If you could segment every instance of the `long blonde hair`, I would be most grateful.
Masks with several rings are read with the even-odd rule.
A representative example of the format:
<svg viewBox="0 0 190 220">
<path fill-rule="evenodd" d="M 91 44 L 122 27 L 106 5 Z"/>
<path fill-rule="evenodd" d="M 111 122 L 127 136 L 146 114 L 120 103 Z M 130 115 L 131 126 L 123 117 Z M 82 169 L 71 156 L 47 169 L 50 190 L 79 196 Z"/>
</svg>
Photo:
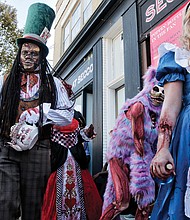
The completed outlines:
<svg viewBox="0 0 190 220">
<path fill-rule="evenodd" d="M 186 8 L 183 19 L 183 33 L 181 39 L 182 42 L 185 49 L 190 50 L 190 2 L 186 7 Z"/>
</svg>

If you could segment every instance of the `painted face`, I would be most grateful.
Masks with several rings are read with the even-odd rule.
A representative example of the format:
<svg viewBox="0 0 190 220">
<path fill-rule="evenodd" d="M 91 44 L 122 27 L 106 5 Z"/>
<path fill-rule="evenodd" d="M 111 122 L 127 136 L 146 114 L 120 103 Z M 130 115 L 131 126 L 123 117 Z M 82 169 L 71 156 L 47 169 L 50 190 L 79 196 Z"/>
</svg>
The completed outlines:
<svg viewBox="0 0 190 220">
<path fill-rule="evenodd" d="M 31 72 L 29 71 L 34 71 L 37 67 L 39 63 L 39 54 L 40 50 L 39 46 L 36 45 L 32 43 L 24 43 L 22 46 L 21 50 L 21 54 L 20 57 L 21 63 L 24 69 L 25 70 Z"/>
<path fill-rule="evenodd" d="M 159 106 L 163 103 L 164 99 L 164 88 L 157 85 L 155 85 L 150 92 L 150 96 L 152 104 L 155 106 Z"/>
</svg>

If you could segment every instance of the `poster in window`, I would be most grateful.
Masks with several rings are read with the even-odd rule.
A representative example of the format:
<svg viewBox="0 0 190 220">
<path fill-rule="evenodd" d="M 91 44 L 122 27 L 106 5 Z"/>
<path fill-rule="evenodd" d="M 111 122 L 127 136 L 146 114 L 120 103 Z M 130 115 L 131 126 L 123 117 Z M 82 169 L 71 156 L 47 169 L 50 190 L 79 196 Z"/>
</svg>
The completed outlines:
<svg viewBox="0 0 190 220">
<path fill-rule="evenodd" d="M 177 10 L 160 24 L 154 29 L 150 32 L 150 39 L 151 59 L 151 65 L 157 68 L 159 56 L 158 53 L 158 49 L 159 45 L 165 42 L 168 42 L 180 47 L 181 45 L 180 38 L 182 34 L 182 20 L 187 3 L 185 4 L 184 4 Z"/>
</svg>

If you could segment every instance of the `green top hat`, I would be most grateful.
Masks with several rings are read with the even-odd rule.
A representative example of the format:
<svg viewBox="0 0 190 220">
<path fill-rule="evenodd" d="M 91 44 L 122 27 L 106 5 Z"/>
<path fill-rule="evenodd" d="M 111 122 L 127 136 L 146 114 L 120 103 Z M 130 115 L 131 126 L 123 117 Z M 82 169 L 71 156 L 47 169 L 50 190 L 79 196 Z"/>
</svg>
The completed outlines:
<svg viewBox="0 0 190 220">
<path fill-rule="evenodd" d="M 54 10 L 47 5 L 42 3 L 34 3 L 29 7 L 28 12 L 27 18 L 24 30 L 24 36 L 21 38 L 17 39 L 17 44 L 20 45 L 26 42 L 29 42 L 37 44 L 40 48 L 44 50 L 46 57 L 49 51 L 47 46 L 46 45 L 47 40 L 50 36 L 50 31 L 53 21 L 55 17 L 55 13 Z"/>
</svg>

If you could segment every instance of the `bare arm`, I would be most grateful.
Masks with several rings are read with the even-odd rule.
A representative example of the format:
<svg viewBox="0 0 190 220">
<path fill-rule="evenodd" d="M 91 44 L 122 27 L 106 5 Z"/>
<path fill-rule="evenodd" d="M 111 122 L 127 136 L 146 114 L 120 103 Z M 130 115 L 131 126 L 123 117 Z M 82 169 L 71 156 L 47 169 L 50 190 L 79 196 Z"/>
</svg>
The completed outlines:
<svg viewBox="0 0 190 220">
<path fill-rule="evenodd" d="M 163 105 L 160 118 L 159 131 L 158 141 L 157 148 L 157 152 L 151 163 L 151 173 L 154 178 L 156 176 L 163 179 L 167 178 L 170 174 L 175 172 L 174 169 L 175 169 L 173 159 L 169 151 L 169 147 L 172 134 L 179 113 L 181 108 L 182 102 L 182 94 L 183 82 L 179 81 L 174 82 L 168 83 L 164 85 L 165 97 L 163 104 Z M 171 163 L 172 167 L 171 169 L 167 169 L 166 165 Z"/>
</svg>

